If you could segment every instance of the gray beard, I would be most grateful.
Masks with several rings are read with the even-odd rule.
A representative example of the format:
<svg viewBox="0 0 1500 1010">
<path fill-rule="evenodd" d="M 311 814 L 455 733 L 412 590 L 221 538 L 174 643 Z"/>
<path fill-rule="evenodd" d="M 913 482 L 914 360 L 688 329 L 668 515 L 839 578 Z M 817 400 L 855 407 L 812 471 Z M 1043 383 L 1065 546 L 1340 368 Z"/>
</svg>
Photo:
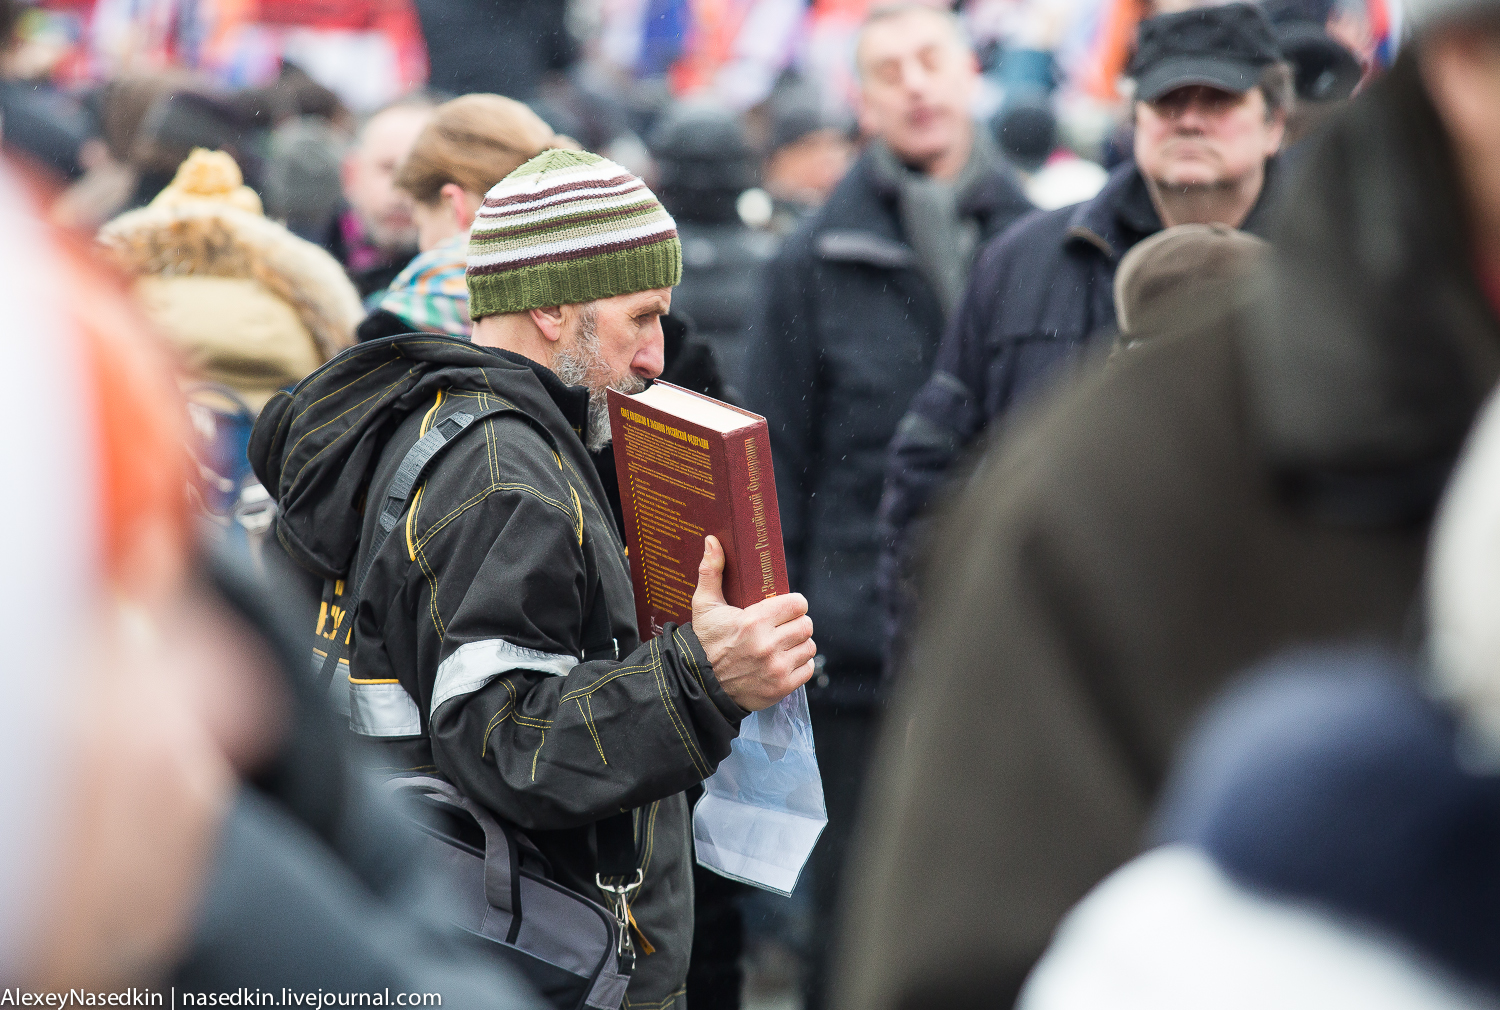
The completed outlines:
<svg viewBox="0 0 1500 1010">
<path fill-rule="evenodd" d="M 584 385 L 589 391 L 588 419 L 583 441 L 590 452 L 597 452 L 610 442 L 611 436 L 607 391 L 611 389 L 624 394 L 640 393 L 646 387 L 645 380 L 631 372 L 618 376 L 613 375 L 602 354 L 596 328 L 597 314 L 595 307 L 591 303 L 582 310 L 578 336 L 571 346 L 557 351 L 553 356 L 552 370 L 566 385 Z"/>
</svg>

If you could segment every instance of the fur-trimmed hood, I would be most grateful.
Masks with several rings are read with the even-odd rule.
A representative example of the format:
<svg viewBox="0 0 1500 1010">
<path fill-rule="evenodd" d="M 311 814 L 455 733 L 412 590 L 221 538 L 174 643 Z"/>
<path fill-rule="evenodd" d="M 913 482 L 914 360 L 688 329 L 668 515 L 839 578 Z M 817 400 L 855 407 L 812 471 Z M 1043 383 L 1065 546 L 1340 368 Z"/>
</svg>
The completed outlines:
<svg viewBox="0 0 1500 1010">
<path fill-rule="evenodd" d="M 239 375 L 252 387 L 272 388 L 294 381 L 353 342 L 354 330 L 364 314 L 358 294 L 338 263 L 327 252 L 261 215 L 259 198 L 243 184 L 239 169 L 226 153 L 198 150 L 181 166 L 174 181 L 146 207 L 124 213 L 100 229 L 99 240 L 117 264 L 134 277 L 153 281 L 141 290 L 149 312 L 188 355 L 211 374 L 217 371 L 232 386 Z M 198 304 L 212 304 L 184 278 L 216 278 L 224 292 L 237 285 L 240 294 L 217 312 L 199 312 Z M 279 312 L 267 295 L 291 308 L 291 315 Z"/>
</svg>

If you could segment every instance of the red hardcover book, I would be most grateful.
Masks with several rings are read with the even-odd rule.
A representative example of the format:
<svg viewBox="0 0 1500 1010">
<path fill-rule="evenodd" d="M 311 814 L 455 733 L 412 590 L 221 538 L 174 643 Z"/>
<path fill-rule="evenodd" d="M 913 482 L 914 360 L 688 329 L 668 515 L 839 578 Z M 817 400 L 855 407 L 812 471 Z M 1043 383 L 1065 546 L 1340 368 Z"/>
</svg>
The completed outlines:
<svg viewBox="0 0 1500 1010">
<path fill-rule="evenodd" d="M 667 622 L 688 624 L 705 534 L 717 537 L 725 552 L 724 592 L 727 602 L 740 608 L 789 591 L 766 421 L 762 417 L 669 383 L 657 382 L 642 393 L 629 396 L 612 391 L 607 395 L 641 639 L 659 634 Z"/>
</svg>

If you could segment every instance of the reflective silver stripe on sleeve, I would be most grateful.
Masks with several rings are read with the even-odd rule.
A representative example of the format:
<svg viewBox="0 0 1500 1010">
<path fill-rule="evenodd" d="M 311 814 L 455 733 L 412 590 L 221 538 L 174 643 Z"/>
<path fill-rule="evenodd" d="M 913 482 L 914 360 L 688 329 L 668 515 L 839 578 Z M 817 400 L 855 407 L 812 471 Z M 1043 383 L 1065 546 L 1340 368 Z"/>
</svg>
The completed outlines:
<svg viewBox="0 0 1500 1010">
<path fill-rule="evenodd" d="M 495 677 L 511 670 L 524 669 L 565 677 L 580 661 L 575 655 L 547 653 L 518 646 L 503 639 L 491 639 L 464 644 L 439 665 L 435 679 L 429 716 L 435 714 L 439 707 L 448 700 L 477 691 Z"/>
<path fill-rule="evenodd" d="M 421 735 L 420 712 L 414 700 L 401 684 L 389 682 L 363 683 L 344 678 L 349 698 L 349 724 L 352 731 L 368 737 L 401 737 Z"/>
</svg>

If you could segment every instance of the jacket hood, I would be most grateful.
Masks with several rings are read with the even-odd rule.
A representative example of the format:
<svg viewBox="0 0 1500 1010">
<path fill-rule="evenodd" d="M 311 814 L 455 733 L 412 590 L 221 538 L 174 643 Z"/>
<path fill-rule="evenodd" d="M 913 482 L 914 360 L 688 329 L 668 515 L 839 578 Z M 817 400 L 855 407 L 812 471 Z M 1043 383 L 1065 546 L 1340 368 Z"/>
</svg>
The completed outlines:
<svg viewBox="0 0 1500 1010">
<path fill-rule="evenodd" d="M 359 295 L 334 257 L 261 214 L 258 197 L 243 184 L 239 169 L 227 154 L 198 150 L 180 168 L 175 179 L 147 206 L 124 213 L 100 228 L 99 241 L 113 262 L 133 278 L 207 277 L 251 283 L 283 302 L 314 344 L 318 364 L 352 344 L 355 329 L 364 314 Z M 237 352 L 219 351 L 215 356 L 222 359 L 256 357 L 253 335 L 241 335 Z M 214 337 L 201 337 L 203 344 L 212 345 Z M 219 315 L 220 325 L 235 314 Z M 191 331 L 183 339 L 194 340 Z"/>
<path fill-rule="evenodd" d="M 577 435 L 587 416 L 587 391 L 565 386 L 551 374 L 519 357 L 439 334 L 406 334 L 363 343 L 334 358 L 288 392 L 277 393 L 263 408 L 249 442 L 249 457 L 256 476 L 280 506 L 275 533 L 296 562 L 324 578 L 341 578 L 351 565 L 359 539 L 366 491 L 387 439 L 413 411 L 429 409 L 438 391 L 451 388 L 492 391 L 560 441 Z"/>
<path fill-rule="evenodd" d="M 1264 309 L 1245 344 L 1250 417 L 1281 486 L 1294 504 L 1338 521 L 1366 524 L 1421 520 L 1430 515 L 1463 438 L 1500 368 L 1500 327 L 1478 284 L 1451 147 L 1409 54 L 1390 73 L 1328 124 L 1306 153 L 1284 196 L 1272 234 L 1276 252 Z"/>
</svg>

